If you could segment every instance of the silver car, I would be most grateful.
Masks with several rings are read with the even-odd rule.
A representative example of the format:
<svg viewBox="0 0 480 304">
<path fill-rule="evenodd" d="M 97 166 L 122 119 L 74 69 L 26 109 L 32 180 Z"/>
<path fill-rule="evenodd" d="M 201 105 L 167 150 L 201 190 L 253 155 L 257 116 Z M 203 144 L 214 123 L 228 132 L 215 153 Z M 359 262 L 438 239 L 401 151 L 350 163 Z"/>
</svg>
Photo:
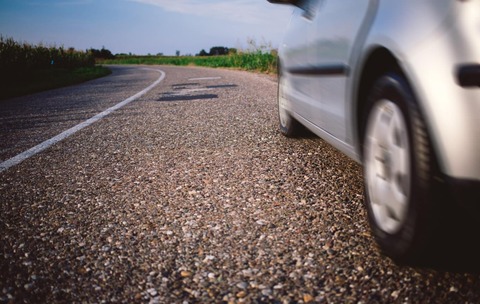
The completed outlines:
<svg viewBox="0 0 480 304">
<path fill-rule="evenodd" d="M 295 5 L 293 14 L 279 52 L 279 79 L 278 98 L 280 129 L 288 138 L 297 135 L 306 127 L 350 157 L 364 165 L 365 201 L 373 234 L 381 249 L 397 262 L 410 262 L 425 255 L 441 224 L 448 223 L 450 210 L 468 210 L 471 215 L 480 210 L 480 0 L 267 0 L 272 3 Z"/>
</svg>

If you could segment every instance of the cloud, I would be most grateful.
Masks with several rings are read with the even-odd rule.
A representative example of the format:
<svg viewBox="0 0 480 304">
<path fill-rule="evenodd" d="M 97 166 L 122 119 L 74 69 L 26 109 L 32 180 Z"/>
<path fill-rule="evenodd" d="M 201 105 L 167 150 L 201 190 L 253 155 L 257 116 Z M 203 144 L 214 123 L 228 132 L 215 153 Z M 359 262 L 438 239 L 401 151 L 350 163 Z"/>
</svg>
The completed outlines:
<svg viewBox="0 0 480 304">
<path fill-rule="evenodd" d="M 213 0 L 174 0 L 129 0 L 136 2 L 160 7 L 167 11 L 185 14 L 195 15 L 218 19 L 223 19 L 242 23 L 253 24 L 261 24 L 267 22 L 272 16 L 272 14 L 285 13 L 281 9 L 276 11 L 274 5 L 268 4 L 266 0 L 231 0 L 225 1 Z M 267 9 L 271 5 L 271 10 Z"/>
</svg>

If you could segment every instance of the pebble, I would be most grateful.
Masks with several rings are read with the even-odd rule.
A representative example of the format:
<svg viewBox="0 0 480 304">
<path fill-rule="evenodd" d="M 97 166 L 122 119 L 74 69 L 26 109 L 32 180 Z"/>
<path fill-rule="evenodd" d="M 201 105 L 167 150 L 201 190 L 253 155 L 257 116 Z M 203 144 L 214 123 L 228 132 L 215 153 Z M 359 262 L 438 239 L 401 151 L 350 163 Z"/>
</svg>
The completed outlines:
<svg viewBox="0 0 480 304">
<path fill-rule="evenodd" d="M 186 278 L 184 277 L 189 277 L 193 274 L 191 272 L 187 271 L 181 271 L 180 276 Z"/>
<path fill-rule="evenodd" d="M 303 296 L 303 300 L 305 303 L 309 303 L 313 301 L 314 300 L 313 296 L 312 296 L 309 294 L 304 294 Z"/>
</svg>

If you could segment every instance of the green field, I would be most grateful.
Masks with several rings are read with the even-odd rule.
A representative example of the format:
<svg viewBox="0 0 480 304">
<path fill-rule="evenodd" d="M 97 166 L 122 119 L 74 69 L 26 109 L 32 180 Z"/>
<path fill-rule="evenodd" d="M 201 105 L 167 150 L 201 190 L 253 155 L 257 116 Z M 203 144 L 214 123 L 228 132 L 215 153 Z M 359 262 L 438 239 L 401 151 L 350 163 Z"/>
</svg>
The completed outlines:
<svg viewBox="0 0 480 304">
<path fill-rule="evenodd" d="M 264 73 L 276 73 L 277 65 L 277 58 L 274 52 L 270 53 L 253 52 L 251 53 L 243 53 L 218 56 L 122 56 L 118 56 L 114 59 L 103 60 L 97 62 L 104 64 L 134 64 L 157 65 L 197 66 L 201 66 L 219 68 L 219 67 L 228 68 L 233 68 Z"/>
<path fill-rule="evenodd" d="M 11 38 L 5 38 L 0 35 L 0 100 L 13 97 L 64 86 L 75 84 L 110 74 L 112 72 L 107 68 L 95 65 L 95 59 L 92 53 L 88 51 L 78 51 L 72 48 L 68 48 L 21 43 L 16 41 Z"/>
</svg>

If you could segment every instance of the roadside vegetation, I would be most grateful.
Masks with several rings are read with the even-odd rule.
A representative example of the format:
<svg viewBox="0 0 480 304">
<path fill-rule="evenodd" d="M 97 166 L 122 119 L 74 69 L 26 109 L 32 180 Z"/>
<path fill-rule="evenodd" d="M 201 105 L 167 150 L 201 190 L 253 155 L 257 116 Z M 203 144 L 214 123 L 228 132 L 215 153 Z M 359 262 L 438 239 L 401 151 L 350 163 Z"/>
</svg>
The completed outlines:
<svg viewBox="0 0 480 304">
<path fill-rule="evenodd" d="M 110 70 L 101 66 L 96 66 L 95 61 L 94 50 L 84 51 L 78 51 L 72 48 L 66 49 L 62 47 L 49 47 L 42 45 L 33 45 L 26 43 L 20 43 L 10 38 L 5 38 L 0 35 L 0 100 L 8 98 L 79 83 L 110 74 Z"/>
<path fill-rule="evenodd" d="M 249 47 L 243 50 L 218 46 L 211 48 L 209 52 L 202 49 L 197 55 L 180 56 L 180 51 L 176 51 L 176 56 L 166 56 L 162 54 L 141 56 L 130 54 L 118 54 L 114 55 L 108 50 L 104 48 L 100 50 L 92 49 L 81 51 L 69 48 L 40 45 L 32 45 L 28 43 L 21 43 L 9 38 L 0 37 L 0 100 L 79 83 L 111 74 L 111 70 L 101 65 L 108 64 L 126 64 L 196 66 L 219 68 L 231 68 L 270 74 L 277 73 L 277 52 L 268 44 L 257 45 L 254 39 L 247 40 Z"/>
<path fill-rule="evenodd" d="M 276 73 L 277 67 L 277 54 L 276 50 L 272 50 L 267 46 L 263 46 L 257 47 L 254 41 L 249 42 L 250 47 L 246 50 L 239 50 L 231 48 L 221 47 L 212 47 L 208 53 L 203 49 L 196 55 L 179 56 L 180 52 L 177 50 L 177 56 L 164 56 L 161 54 L 155 55 L 141 56 L 122 54 L 117 55 L 112 59 L 100 60 L 99 63 L 106 64 L 134 64 L 157 65 L 196 66 L 232 68 L 271 74 Z"/>
</svg>

